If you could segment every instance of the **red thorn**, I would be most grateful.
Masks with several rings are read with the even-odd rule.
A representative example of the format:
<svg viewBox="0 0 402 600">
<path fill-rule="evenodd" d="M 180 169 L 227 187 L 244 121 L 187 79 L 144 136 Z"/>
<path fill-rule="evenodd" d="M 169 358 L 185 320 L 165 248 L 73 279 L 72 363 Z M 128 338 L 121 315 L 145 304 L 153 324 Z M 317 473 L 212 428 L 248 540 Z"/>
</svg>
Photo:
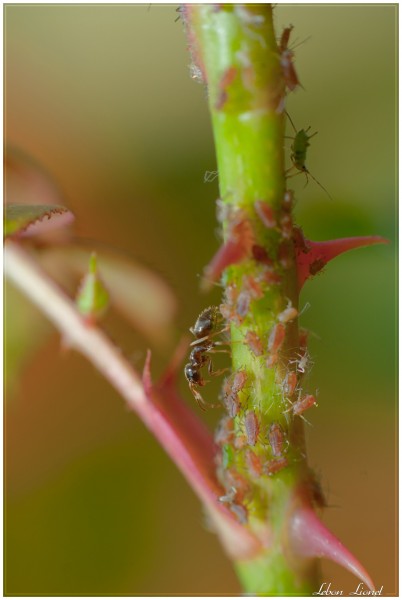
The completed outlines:
<svg viewBox="0 0 402 600">
<path fill-rule="evenodd" d="M 151 374 L 151 357 L 152 355 L 151 350 L 148 349 L 142 375 L 142 380 L 145 392 L 147 396 L 149 396 L 154 386 L 152 381 Z"/>
<path fill-rule="evenodd" d="M 225 269 L 230 265 L 239 263 L 251 254 L 255 240 L 250 221 L 245 216 L 243 210 L 237 210 L 229 225 L 230 226 L 228 240 L 221 246 L 204 271 L 204 277 L 201 286 L 204 291 L 209 290 L 212 284 L 218 280 Z"/>
<path fill-rule="evenodd" d="M 327 558 L 343 567 L 352 573 L 359 579 L 364 582 L 371 591 L 375 590 L 374 584 L 367 572 L 357 559 L 353 555 L 321 522 L 311 508 L 299 505 L 293 513 L 290 520 L 289 534 L 291 549 L 296 555 L 307 558 Z"/>
<path fill-rule="evenodd" d="M 219 279 L 224 269 L 233 264 L 236 264 L 242 261 L 246 254 L 244 247 L 237 241 L 230 240 L 222 245 L 212 259 L 204 271 L 204 275 L 201 286 L 203 291 L 208 291 L 211 287 L 211 285 Z"/>
<path fill-rule="evenodd" d="M 382 243 L 389 243 L 389 241 L 380 236 L 368 236 L 345 238 L 316 242 L 307 240 L 302 236 L 301 231 L 297 229 L 297 237 L 294 235 L 294 240 L 298 273 L 299 289 L 301 289 L 308 278 L 318 273 L 328 262 L 344 252 L 357 248 Z"/>
</svg>

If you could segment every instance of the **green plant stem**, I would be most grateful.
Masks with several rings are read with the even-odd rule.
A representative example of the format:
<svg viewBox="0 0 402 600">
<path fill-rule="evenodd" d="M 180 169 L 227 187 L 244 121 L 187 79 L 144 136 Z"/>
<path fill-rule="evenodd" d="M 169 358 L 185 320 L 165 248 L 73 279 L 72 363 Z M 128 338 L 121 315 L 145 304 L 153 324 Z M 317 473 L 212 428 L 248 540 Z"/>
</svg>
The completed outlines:
<svg viewBox="0 0 402 600">
<path fill-rule="evenodd" d="M 271 5 L 204 5 L 187 6 L 187 18 L 194 59 L 207 80 L 211 116 L 216 149 L 221 201 L 227 206 L 244 211 L 252 226 L 256 244 L 267 250 L 274 268 L 281 278 L 281 283 L 266 286 L 263 298 L 251 303 L 248 314 L 241 324 L 231 324 L 233 371 L 245 370 L 247 374 L 247 388 L 242 396 L 242 409 L 235 419 L 236 435 L 244 434 L 244 413 L 251 409 L 259 416 L 260 434 L 253 450 L 265 463 L 274 457 L 266 439 L 271 423 L 279 423 L 286 435 L 288 467 L 273 476 L 248 477 L 253 493 L 247 504 L 249 526 L 268 546 L 267 550 L 256 558 L 235 564 L 246 593 L 266 595 L 310 593 L 315 588 L 317 571 L 315 562 L 303 563 L 291 562 L 287 554 L 286 526 L 293 499 L 310 474 L 305 459 L 303 422 L 285 410 L 282 383 L 290 365 L 297 359 L 299 342 L 297 318 L 286 325 L 286 336 L 276 368 L 267 368 L 264 357 L 254 355 L 244 342 L 247 332 L 253 331 L 266 345 L 269 333 L 278 321 L 278 314 L 288 306 L 298 307 L 298 292 L 293 242 L 284 238 L 280 227 L 265 228 L 255 211 L 255 201 L 263 201 L 271 208 L 279 223 L 284 213 L 283 202 L 286 186 L 284 163 L 284 101 L 285 87 L 274 30 Z M 245 274 L 257 279 L 262 267 L 250 258 L 226 269 L 223 280 L 224 285 L 242 289 Z M 243 452 L 234 450 L 233 467 L 240 473 L 248 472 Z M 233 212 L 229 210 L 223 221 L 224 236 L 229 237 Z"/>
</svg>

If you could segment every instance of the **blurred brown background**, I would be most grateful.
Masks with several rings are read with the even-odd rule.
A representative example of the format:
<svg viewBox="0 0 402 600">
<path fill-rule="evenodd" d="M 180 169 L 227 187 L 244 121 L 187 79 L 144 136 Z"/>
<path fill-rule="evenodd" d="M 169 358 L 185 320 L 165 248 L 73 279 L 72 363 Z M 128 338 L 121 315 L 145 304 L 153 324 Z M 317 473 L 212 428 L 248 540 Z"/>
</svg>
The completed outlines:
<svg viewBox="0 0 402 600">
<path fill-rule="evenodd" d="M 276 5 L 275 14 L 278 35 L 291 22 L 298 42 L 312 36 L 296 49 L 296 67 L 304 88 L 289 96 L 288 109 L 296 126 L 319 131 L 309 150 L 308 168 L 335 199 L 332 203 L 312 180 L 305 189 L 303 177 L 291 180 L 298 198 L 297 217 L 307 236 L 316 239 L 353 235 L 380 234 L 392 240 L 390 245 L 357 250 L 337 259 L 320 277 L 306 285 L 301 301 L 311 303 L 301 322 L 315 333 L 310 346 L 315 365 L 308 382 L 312 390 L 319 389 L 319 408 L 309 416 L 308 443 L 311 464 L 320 475 L 330 505 L 324 521 L 361 560 L 385 595 L 396 595 L 396 411 L 395 326 L 396 134 L 396 5 Z M 29 153 L 53 176 L 75 216 L 77 234 L 117 247 L 161 274 L 174 290 L 178 300 L 177 331 L 186 331 L 203 307 L 219 300 L 217 291 L 205 298 L 198 290 L 198 275 L 217 247 L 214 202 L 218 195 L 217 182 L 203 184 L 204 171 L 216 169 L 205 90 L 190 79 L 186 40 L 173 5 L 5 5 L 5 141 Z M 9 595 L 239 594 L 240 589 L 215 537 L 205 529 L 199 504 L 175 467 L 124 403 L 83 358 L 73 353 L 61 355 L 59 337 L 49 325 L 49 338 L 37 337 L 44 319 L 10 287 L 6 297 L 7 370 L 9 387 L 6 400 L 5 592 Z M 112 316 L 105 325 L 140 369 L 148 342 Z M 333 589 L 355 590 L 356 580 L 335 565 L 323 562 L 323 581 L 331 581 Z M 155 347 L 154 371 L 161 371 L 170 353 Z M 213 425 L 218 415 L 211 411 L 204 417 Z M 183 394 L 194 404 L 184 381 Z"/>
</svg>

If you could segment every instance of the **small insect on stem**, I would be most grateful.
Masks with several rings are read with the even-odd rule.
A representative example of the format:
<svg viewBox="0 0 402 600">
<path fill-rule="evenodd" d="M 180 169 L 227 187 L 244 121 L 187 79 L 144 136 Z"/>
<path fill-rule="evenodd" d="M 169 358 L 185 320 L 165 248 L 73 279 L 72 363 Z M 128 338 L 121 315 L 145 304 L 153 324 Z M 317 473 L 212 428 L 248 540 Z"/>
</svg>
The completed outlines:
<svg viewBox="0 0 402 600">
<path fill-rule="evenodd" d="M 285 468 L 288 464 L 288 459 L 285 457 L 279 457 L 273 459 L 267 463 L 264 467 L 264 473 L 270 476 L 277 473 L 278 472 Z"/>
<path fill-rule="evenodd" d="M 292 25 L 284 29 L 279 44 L 278 48 L 280 55 L 280 62 L 285 83 L 289 90 L 293 91 L 297 86 L 301 85 L 293 64 L 294 52 L 288 46 L 290 35 L 293 29 Z"/>
<path fill-rule="evenodd" d="M 259 337 L 255 332 L 250 330 L 246 334 L 245 338 L 245 342 L 252 353 L 256 356 L 262 356 L 264 353 L 264 348 L 263 343 Z"/>
<path fill-rule="evenodd" d="M 184 372 L 186 378 L 189 384 L 190 389 L 195 399 L 202 410 L 206 410 L 206 406 L 220 406 L 206 403 L 197 388 L 203 386 L 208 382 L 203 379 L 201 373 L 202 367 L 207 366 L 210 375 L 218 376 L 229 369 L 222 369 L 217 371 L 213 371 L 212 360 L 208 353 L 226 352 L 230 352 L 225 349 L 215 348 L 221 344 L 210 339 L 226 330 L 216 331 L 219 317 L 218 307 L 212 306 L 204 310 L 198 317 L 194 326 L 190 330 L 197 339 L 190 344 L 191 348 L 189 362 L 185 365 Z"/>
<path fill-rule="evenodd" d="M 281 323 L 287 323 L 295 319 L 298 315 L 298 310 L 290 305 L 278 315 L 278 321 Z"/>
<path fill-rule="evenodd" d="M 245 453 L 245 457 L 247 468 L 252 477 L 256 479 L 260 477 L 262 473 L 262 465 L 261 458 L 254 452 L 248 448 Z"/>
<path fill-rule="evenodd" d="M 286 329 L 283 323 L 277 323 L 272 329 L 268 339 L 268 352 L 274 354 L 278 352 L 284 342 Z"/>
<path fill-rule="evenodd" d="M 308 394 L 298 399 L 292 406 L 292 411 L 294 415 L 300 415 L 313 406 L 318 406 L 316 402 L 316 397 L 310 394 Z"/>
<path fill-rule="evenodd" d="M 306 186 L 308 183 L 308 178 L 311 177 L 315 182 L 326 194 L 332 201 L 332 198 L 326 189 L 311 173 L 306 166 L 306 162 L 307 150 L 310 145 L 309 140 L 317 134 L 318 132 L 308 135 L 308 133 L 311 128 L 310 125 L 305 131 L 304 129 L 297 131 L 288 113 L 286 113 L 295 132 L 295 136 L 291 145 L 291 156 L 290 156 L 293 166 L 286 171 L 288 173 L 295 169 L 299 172 L 305 174 L 306 178 Z M 297 175 L 299 173 L 295 173 L 289 177 Z"/>
<path fill-rule="evenodd" d="M 294 371 L 288 371 L 284 379 L 282 388 L 283 390 L 284 395 L 289 398 L 292 397 L 296 389 L 297 383 L 297 373 Z"/>
<path fill-rule="evenodd" d="M 243 389 L 247 380 L 247 372 L 243 370 L 237 371 L 225 380 L 223 385 L 221 398 L 231 418 L 235 417 L 240 412 L 240 403 L 239 394 Z"/>
<path fill-rule="evenodd" d="M 245 415 L 244 422 L 245 432 L 247 437 L 247 441 L 248 445 L 252 446 L 256 445 L 260 429 L 260 425 L 256 414 L 254 410 L 249 410 Z"/>
<path fill-rule="evenodd" d="M 268 433 L 268 439 L 274 456 L 277 457 L 281 456 L 283 453 L 285 441 L 285 436 L 283 431 L 279 423 L 275 422 L 271 426 Z"/>
</svg>

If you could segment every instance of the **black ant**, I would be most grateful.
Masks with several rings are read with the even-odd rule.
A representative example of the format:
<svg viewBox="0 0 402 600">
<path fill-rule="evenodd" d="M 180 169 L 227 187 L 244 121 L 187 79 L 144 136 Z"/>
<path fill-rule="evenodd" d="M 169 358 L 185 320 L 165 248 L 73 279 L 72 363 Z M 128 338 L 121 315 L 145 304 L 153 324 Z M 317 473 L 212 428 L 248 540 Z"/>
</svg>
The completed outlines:
<svg viewBox="0 0 402 600">
<path fill-rule="evenodd" d="M 211 357 L 206 354 L 210 353 L 223 352 L 228 353 L 229 350 L 215 348 L 222 343 L 211 341 L 212 337 L 226 331 L 228 327 L 226 327 L 220 331 L 216 331 L 220 315 L 218 307 L 212 306 L 203 310 L 197 319 L 194 326 L 190 330 L 196 338 L 191 344 L 192 349 L 190 353 L 189 362 L 185 365 L 184 372 L 186 378 L 189 384 L 190 389 L 195 399 L 202 410 L 205 410 L 207 404 L 204 400 L 199 392 L 196 388 L 203 386 L 208 382 L 202 378 L 201 371 L 202 367 L 207 366 L 209 374 L 217 376 L 228 370 L 227 368 L 215 371 L 213 369 Z"/>
</svg>

